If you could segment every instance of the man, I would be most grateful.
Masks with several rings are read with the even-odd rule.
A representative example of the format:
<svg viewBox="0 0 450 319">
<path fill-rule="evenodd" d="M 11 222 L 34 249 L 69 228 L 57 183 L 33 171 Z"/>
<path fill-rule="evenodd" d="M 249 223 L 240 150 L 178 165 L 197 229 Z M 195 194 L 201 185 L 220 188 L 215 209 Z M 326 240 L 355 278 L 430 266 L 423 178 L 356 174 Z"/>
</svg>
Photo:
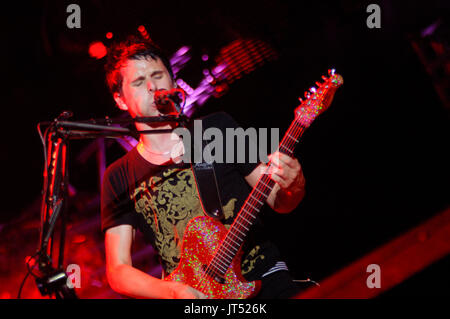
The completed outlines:
<svg viewBox="0 0 450 319">
<path fill-rule="evenodd" d="M 174 133 L 141 135 L 138 146 L 107 168 L 102 189 L 102 228 L 105 233 L 106 271 L 110 286 L 118 293 L 136 298 L 205 298 L 203 293 L 182 283 L 155 278 L 133 267 L 131 257 L 131 248 L 136 228 L 140 230 L 158 253 L 163 267 L 164 275 L 171 273 L 176 267 L 180 256 L 180 247 L 185 227 L 190 218 L 204 215 L 190 165 L 177 161 L 173 158 L 183 155 L 184 149 L 179 138 Z M 169 62 L 152 44 L 138 38 L 132 37 L 110 48 L 106 68 L 107 82 L 117 106 L 134 117 L 162 116 L 155 103 L 154 96 L 157 90 L 169 90 L 176 87 Z M 242 273 L 247 280 L 262 279 L 261 298 L 282 298 L 291 296 L 297 291 L 290 275 L 275 246 L 265 238 L 259 222 L 251 232 L 256 239 L 249 238 L 243 246 Z M 228 227 L 246 198 L 251 187 L 255 186 L 262 172 L 263 163 L 223 163 L 216 165 L 216 174 L 225 216 L 223 222 Z M 278 213 L 287 213 L 293 210 L 303 198 L 305 181 L 298 160 L 279 153 L 273 153 L 271 158 L 277 168 L 272 174 L 272 178 L 276 183 L 266 203 Z M 237 127 L 236 123 L 226 114 L 220 113 L 204 118 L 204 127 L 219 127 L 222 131 L 227 127 Z M 146 130 L 171 128 L 171 125 L 151 125 L 143 123 L 136 123 L 137 130 Z"/>
</svg>

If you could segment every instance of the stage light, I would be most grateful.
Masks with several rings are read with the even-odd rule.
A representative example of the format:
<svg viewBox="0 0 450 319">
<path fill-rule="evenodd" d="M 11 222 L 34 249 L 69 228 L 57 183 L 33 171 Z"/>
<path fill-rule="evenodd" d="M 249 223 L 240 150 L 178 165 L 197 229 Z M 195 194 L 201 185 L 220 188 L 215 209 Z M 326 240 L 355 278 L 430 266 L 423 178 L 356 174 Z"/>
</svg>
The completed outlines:
<svg viewBox="0 0 450 319">
<path fill-rule="evenodd" d="M 262 41 L 255 39 L 239 39 L 221 49 L 219 56 L 216 59 L 217 64 L 222 66 L 222 68 L 217 67 L 213 70 L 213 74 L 217 77 L 224 79 L 229 83 L 241 78 L 245 74 L 247 74 L 253 71 L 258 67 L 269 61 L 273 60 L 277 58 L 277 53 L 267 44 Z"/>
<path fill-rule="evenodd" d="M 102 42 L 98 41 L 94 41 L 96 42 L 92 42 L 89 46 L 89 55 L 94 58 L 99 59 L 103 58 L 107 53 L 107 50 L 105 46 Z"/>
<path fill-rule="evenodd" d="M 138 30 L 144 38 L 151 41 L 150 37 L 146 29 L 143 25 L 140 25 L 138 28 Z"/>
</svg>

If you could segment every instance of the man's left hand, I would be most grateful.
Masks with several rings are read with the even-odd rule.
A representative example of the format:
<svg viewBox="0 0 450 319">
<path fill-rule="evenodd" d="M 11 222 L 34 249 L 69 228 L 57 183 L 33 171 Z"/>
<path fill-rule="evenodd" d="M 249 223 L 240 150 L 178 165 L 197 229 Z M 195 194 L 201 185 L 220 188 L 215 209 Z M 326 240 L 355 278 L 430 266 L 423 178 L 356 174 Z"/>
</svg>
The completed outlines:
<svg viewBox="0 0 450 319">
<path fill-rule="evenodd" d="M 303 175 L 302 169 L 298 159 L 289 156 L 278 151 L 268 156 L 271 161 L 271 166 L 269 170 L 271 177 L 280 187 L 283 191 L 291 193 L 297 193 L 303 190 L 305 183 L 305 179 Z"/>
</svg>

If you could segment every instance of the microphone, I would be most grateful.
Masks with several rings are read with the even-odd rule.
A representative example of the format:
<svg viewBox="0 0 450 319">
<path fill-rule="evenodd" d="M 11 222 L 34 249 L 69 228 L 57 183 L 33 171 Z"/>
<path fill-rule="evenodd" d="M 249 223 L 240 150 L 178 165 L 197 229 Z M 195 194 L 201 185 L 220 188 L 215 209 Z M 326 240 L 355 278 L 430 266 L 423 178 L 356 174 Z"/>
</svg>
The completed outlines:
<svg viewBox="0 0 450 319">
<path fill-rule="evenodd" d="M 154 96 L 154 100 L 156 107 L 157 105 L 158 110 L 164 113 L 169 113 L 173 111 L 169 109 L 172 105 L 177 111 L 177 113 L 180 113 L 179 103 L 183 101 L 185 94 L 183 90 L 178 88 L 174 88 L 169 90 L 161 89 L 155 91 Z M 181 94 L 183 98 L 180 98 L 180 94 Z"/>
</svg>

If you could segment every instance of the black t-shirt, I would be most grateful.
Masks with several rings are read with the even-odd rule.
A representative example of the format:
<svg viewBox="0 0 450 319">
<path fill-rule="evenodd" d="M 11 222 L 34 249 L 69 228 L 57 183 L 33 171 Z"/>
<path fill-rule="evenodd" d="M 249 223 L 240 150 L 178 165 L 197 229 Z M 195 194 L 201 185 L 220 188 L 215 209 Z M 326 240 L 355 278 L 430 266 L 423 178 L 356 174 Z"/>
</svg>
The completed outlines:
<svg viewBox="0 0 450 319">
<path fill-rule="evenodd" d="M 108 228 L 125 224 L 131 225 L 142 232 L 158 253 L 165 273 L 169 274 L 175 269 L 179 261 L 181 244 L 186 226 L 190 219 L 204 215 L 190 163 L 175 163 L 171 162 L 161 165 L 152 164 L 143 158 L 135 148 L 109 166 L 105 172 L 102 193 L 101 211 L 102 215 L 102 229 L 104 233 Z M 215 171 L 225 217 L 222 221 L 226 228 L 230 226 L 251 190 L 244 177 L 248 175 L 257 167 L 258 163 L 237 163 L 214 163 Z M 279 260 L 278 250 L 266 237 L 259 217 L 251 229 L 243 246 L 242 273 L 247 280 L 257 279 Z M 225 137 L 226 128 L 234 129 L 238 127 L 235 121 L 225 113 L 215 113 L 202 119 L 203 130 L 212 127 L 220 129 Z M 224 162 L 226 158 L 226 150 L 224 150 Z M 247 139 L 247 143 L 252 142 Z"/>
</svg>

